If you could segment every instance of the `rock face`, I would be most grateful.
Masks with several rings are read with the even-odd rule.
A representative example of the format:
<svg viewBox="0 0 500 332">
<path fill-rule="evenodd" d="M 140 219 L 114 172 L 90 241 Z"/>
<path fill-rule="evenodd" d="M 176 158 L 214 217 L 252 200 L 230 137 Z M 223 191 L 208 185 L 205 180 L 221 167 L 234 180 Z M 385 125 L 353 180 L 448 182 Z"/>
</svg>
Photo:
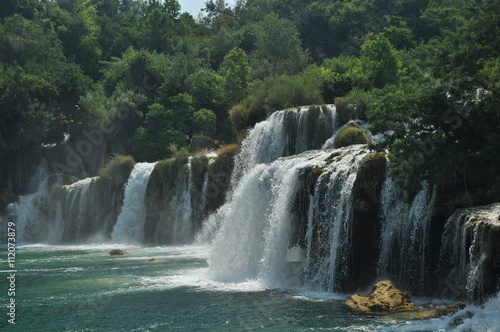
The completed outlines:
<svg viewBox="0 0 500 332">
<path fill-rule="evenodd" d="M 114 249 L 110 251 L 109 254 L 113 256 L 119 255 L 123 255 L 128 254 L 126 251 L 119 249 Z"/>
<path fill-rule="evenodd" d="M 383 280 L 376 283 L 373 287 L 369 296 L 363 296 L 359 294 L 356 294 L 352 296 L 345 302 L 350 308 L 366 312 L 382 314 L 387 314 L 393 312 L 417 310 L 415 304 L 411 302 L 410 298 L 407 293 L 400 290 L 393 281 L 387 280 Z"/>
</svg>

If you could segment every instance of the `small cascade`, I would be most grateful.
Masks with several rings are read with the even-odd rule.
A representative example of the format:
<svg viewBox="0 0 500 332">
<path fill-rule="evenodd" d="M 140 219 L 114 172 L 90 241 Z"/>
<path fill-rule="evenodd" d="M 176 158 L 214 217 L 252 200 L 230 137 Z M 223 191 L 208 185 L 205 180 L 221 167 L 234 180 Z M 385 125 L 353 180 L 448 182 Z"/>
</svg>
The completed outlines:
<svg viewBox="0 0 500 332">
<path fill-rule="evenodd" d="M 33 242 L 37 242 L 39 237 L 42 232 L 43 225 L 49 222 L 50 217 L 48 196 L 49 190 L 49 179 L 47 176 L 39 185 L 38 190 L 31 194 L 19 197 L 19 201 L 8 206 L 8 218 L 15 222 L 16 226 L 16 242 L 20 243 Z"/>
<path fill-rule="evenodd" d="M 327 139 L 331 137 L 337 129 L 337 117 L 334 105 L 325 105 L 323 106 L 317 106 L 301 107 L 297 109 L 291 109 L 274 112 L 269 118 L 257 124 L 249 133 L 246 139 L 242 142 L 241 151 L 237 158 L 232 180 L 233 186 L 241 176 L 258 164 L 271 162 L 281 157 L 295 155 L 308 150 L 320 149 Z"/>
<path fill-rule="evenodd" d="M 37 191 L 39 189 L 42 182 L 44 180 L 49 176 L 46 159 L 42 158 L 41 162 L 40 163 L 36 169 L 34 174 L 33 175 L 29 180 L 27 189 L 28 193 L 33 193 Z"/>
<path fill-rule="evenodd" d="M 193 212 L 191 195 L 192 183 L 192 170 L 191 163 L 189 163 L 184 166 L 187 176 L 183 176 L 183 181 L 179 186 L 170 204 L 174 222 L 173 241 L 174 244 L 180 244 L 189 242 L 193 235 L 193 229 L 192 216 Z"/>
<path fill-rule="evenodd" d="M 144 226 L 146 214 L 146 205 L 145 196 L 147 187 L 151 173 L 154 169 L 155 163 L 137 163 L 134 167 L 131 173 L 125 189 L 123 204 L 121 211 L 111 234 L 112 241 L 115 243 L 130 244 L 137 244 L 142 243 L 144 235 Z"/>
<path fill-rule="evenodd" d="M 33 184 L 39 182 L 38 189 L 31 194 L 20 196 L 18 201 L 9 205 L 7 209 L 8 219 L 16 223 L 16 241 L 20 243 L 31 243 L 40 242 L 59 243 L 57 240 L 62 232 L 60 228 L 54 228 L 54 221 L 60 221 L 60 214 L 57 208 L 61 205 L 54 204 L 53 193 L 59 189 L 65 183 L 70 183 L 74 181 L 74 178 L 66 175 L 56 174 L 48 175 L 42 180 L 39 179 L 41 174 L 46 174 L 38 169 L 39 176 L 33 176 L 34 181 L 29 181 Z"/>
<path fill-rule="evenodd" d="M 407 203 L 407 194 L 393 183 L 392 178 L 386 178 L 381 195 L 381 220 L 382 224 L 380 258 L 378 264 L 378 276 L 392 278 L 415 294 L 422 294 L 427 274 L 429 224 L 436 193 L 435 189 L 431 189 L 427 183 L 423 183 L 423 187 L 417 194 L 411 203 Z"/>
<path fill-rule="evenodd" d="M 67 186 L 63 187 L 62 214 L 64 221 L 64 225 L 63 242 L 86 242 L 87 237 L 103 233 L 101 215 L 99 209 L 97 196 L 99 188 L 97 177 L 83 179 Z"/>
<path fill-rule="evenodd" d="M 171 159 L 158 162 L 152 174 L 150 183 L 146 192 L 147 201 L 147 211 L 145 227 L 145 241 L 150 243 L 163 244 L 185 244 L 194 240 L 195 234 L 200 228 L 206 215 L 209 181 L 207 172 L 209 160 L 206 156 L 195 156 L 195 157 Z"/>
<path fill-rule="evenodd" d="M 316 182 L 313 193 L 310 198 L 307 220 L 308 227 L 306 235 L 307 247 L 305 276 L 307 285 L 327 291 L 340 291 L 349 275 L 349 269 L 352 245 L 351 238 L 353 212 L 352 208 L 353 202 L 353 187 L 356 179 L 359 166 L 368 153 L 362 146 L 352 146 L 338 150 L 330 165 L 326 167 Z"/>
<path fill-rule="evenodd" d="M 500 282 L 491 278 L 486 277 L 486 271 L 498 270 L 500 266 L 495 261 L 500 253 L 500 247 L 491 244 L 500 243 L 500 203 L 489 206 L 458 210 L 448 218 L 442 238 L 442 243 L 439 266 L 443 281 L 442 296 L 457 298 L 467 300 L 471 302 L 478 299 L 483 299 L 489 294 L 495 293 L 500 286 Z"/>
<path fill-rule="evenodd" d="M 307 284 L 334 289 L 337 276 L 343 273 L 343 265 L 348 259 L 350 228 L 350 219 L 352 215 L 352 187 L 356 177 L 358 165 L 369 153 L 361 146 L 352 146 L 347 148 L 331 151 L 309 151 L 296 156 L 279 159 L 269 164 L 259 164 L 242 177 L 234 191 L 232 199 L 219 209 L 215 216 L 219 224 L 212 241 L 212 249 L 209 261 L 211 277 L 218 280 L 238 280 L 257 279 L 268 285 L 290 284 L 302 280 L 305 272 Z M 305 206 L 305 211 L 309 211 L 309 219 L 303 219 L 301 209 L 296 209 L 296 203 L 309 204 L 298 198 L 303 196 L 301 190 L 310 186 L 315 188 L 309 206 Z M 307 240 L 294 238 L 293 234 L 299 234 L 297 228 L 307 227 Z M 301 246 L 307 241 L 306 253 Z"/>
</svg>

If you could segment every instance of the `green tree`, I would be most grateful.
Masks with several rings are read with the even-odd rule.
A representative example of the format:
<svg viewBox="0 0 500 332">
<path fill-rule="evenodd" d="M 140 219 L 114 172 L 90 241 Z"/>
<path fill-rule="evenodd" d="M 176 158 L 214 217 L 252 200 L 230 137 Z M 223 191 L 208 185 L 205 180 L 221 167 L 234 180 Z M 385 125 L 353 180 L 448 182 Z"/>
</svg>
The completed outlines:
<svg viewBox="0 0 500 332">
<path fill-rule="evenodd" d="M 195 134 L 200 134 L 206 136 L 212 137 L 215 135 L 216 129 L 217 118 L 214 112 L 210 110 L 204 109 L 200 109 L 194 113 L 193 118 L 193 130 Z"/>
<path fill-rule="evenodd" d="M 224 86 L 227 94 L 231 102 L 238 102 L 247 96 L 250 78 L 250 68 L 247 54 L 241 48 L 236 48 L 227 54 L 222 65 L 224 78 L 225 82 Z"/>
<path fill-rule="evenodd" d="M 380 88 L 387 84 L 397 84 L 399 80 L 399 76 L 398 75 L 402 65 L 401 61 L 399 60 L 397 51 L 383 34 L 379 34 L 375 39 L 366 41 L 362 46 L 361 51 L 361 59 L 364 65 L 373 70 L 374 74 L 374 86 Z"/>
<path fill-rule="evenodd" d="M 165 12 L 158 7 L 151 12 L 147 14 L 142 27 L 142 32 L 143 44 L 151 51 L 164 52 L 171 51 L 172 47 L 173 30 L 174 24 L 173 19 Z"/>
<path fill-rule="evenodd" d="M 251 54 L 252 71 L 253 75 L 258 78 L 262 78 L 266 76 L 278 76 L 284 74 L 292 75 L 300 72 L 308 64 L 308 53 L 302 49 L 301 42 L 297 29 L 291 22 L 285 19 L 281 19 L 275 14 L 272 13 L 265 16 L 263 20 L 258 24 L 256 34 L 257 32 L 255 44 L 256 50 Z"/>
<path fill-rule="evenodd" d="M 169 147 L 173 144 L 179 147 L 184 147 L 187 143 L 187 136 L 183 131 L 178 129 L 176 115 L 174 111 L 156 103 L 150 106 L 144 122 L 144 127 L 139 127 L 131 139 L 131 143 L 132 151 L 138 160 L 151 161 L 155 161 L 169 157 L 173 154 Z"/>
</svg>

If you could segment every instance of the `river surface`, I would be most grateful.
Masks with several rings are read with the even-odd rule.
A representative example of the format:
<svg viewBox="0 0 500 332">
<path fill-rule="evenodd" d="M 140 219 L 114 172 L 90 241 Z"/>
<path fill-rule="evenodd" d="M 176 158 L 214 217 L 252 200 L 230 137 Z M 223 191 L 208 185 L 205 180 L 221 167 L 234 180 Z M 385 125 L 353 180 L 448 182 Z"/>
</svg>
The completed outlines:
<svg viewBox="0 0 500 332">
<path fill-rule="evenodd" d="M 16 310 L 15 325 L 7 323 L 6 306 L 2 305 L 2 318 L 0 322 L 0 330 L 11 331 L 350 331 L 449 331 L 450 319 L 436 319 L 424 322 L 401 321 L 352 312 L 343 303 L 347 296 L 337 294 L 316 292 L 301 288 L 269 288 L 257 280 L 241 280 L 237 282 L 219 282 L 208 278 L 209 247 L 199 246 L 157 247 L 102 245 L 27 245 L 16 248 L 16 271 L 15 292 Z M 2 268 L 2 302 L 7 303 L 8 273 Z M 111 256 L 107 253 L 114 248 L 125 249 L 130 254 L 121 256 Z M 1 265 L 6 266 L 7 252 L 1 251 Z M 492 325 L 482 331 L 497 331 L 498 325 Z M 483 314 L 482 320 L 487 319 L 487 308 L 479 312 Z M 147 262 L 154 257 L 156 262 Z"/>
</svg>

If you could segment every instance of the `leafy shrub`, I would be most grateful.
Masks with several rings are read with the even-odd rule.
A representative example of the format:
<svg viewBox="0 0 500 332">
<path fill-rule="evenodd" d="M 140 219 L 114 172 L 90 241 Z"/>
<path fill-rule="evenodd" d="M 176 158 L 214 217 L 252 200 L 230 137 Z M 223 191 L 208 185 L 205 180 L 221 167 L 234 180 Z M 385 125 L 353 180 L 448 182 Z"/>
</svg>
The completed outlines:
<svg viewBox="0 0 500 332">
<path fill-rule="evenodd" d="M 347 97 L 339 97 L 335 98 L 335 108 L 336 106 L 337 115 L 341 124 L 343 124 L 347 122 L 350 118 L 349 105 L 349 98 Z"/>
<path fill-rule="evenodd" d="M 368 113 L 371 107 L 371 104 L 376 100 L 371 93 L 362 90 L 358 88 L 354 88 L 348 95 L 349 100 L 350 104 L 349 111 L 351 119 L 366 119 Z"/>
<path fill-rule="evenodd" d="M 250 108 L 243 105 L 237 105 L 235 106 L 229 110 L 229 118 L 232 124 L 233 128 L 236 133 L 238 133 L 249 126 L 248 122 L 251 111 L 251 109 Z"/>
<path fill-rule="evenodd" d="M 334 142 L 334 147 L 339 148 L 355 144 L 369 144 L 369 139 L 366 133 L 361 129 L 356 127 L 350 126 L 346 126 L 338 131 L 335 137 Z"/>
<path fill-rule="evenodd" d="M 113 177 L 117 173 L 121 174 L 122 173 L 130 173 L 133 168 L 135 164 L 135 160 L 130 156 L 115 154 L 108 161 L 105 166 L 99 170 L 98 175 L 104 178 L 109 178 Z"/>
</svg>

